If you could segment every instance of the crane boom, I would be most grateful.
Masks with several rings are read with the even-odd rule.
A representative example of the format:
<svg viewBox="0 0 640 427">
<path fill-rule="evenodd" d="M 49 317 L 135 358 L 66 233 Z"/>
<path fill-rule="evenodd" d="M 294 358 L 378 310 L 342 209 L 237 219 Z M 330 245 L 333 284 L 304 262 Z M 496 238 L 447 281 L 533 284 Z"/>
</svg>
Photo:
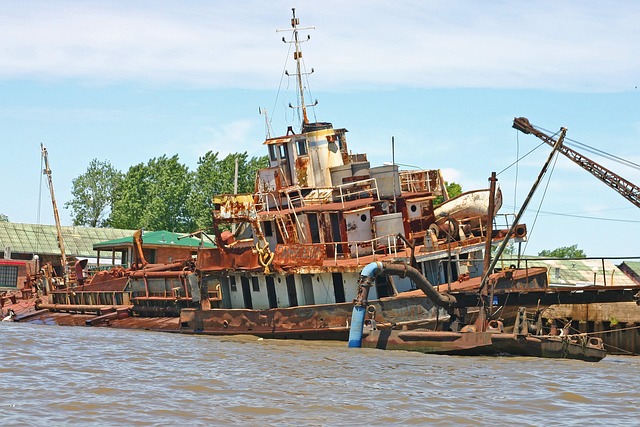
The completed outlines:
<svg viewBox="0 0 640 427">
<path fill-rule="evenodd" d="M 60 220 L 57 206 L 55 196 L 51 172 L 51 170 L 49 166 L 47 149 L 41 143 L 41 150 L 45 168 L 43 172 L 47 177 L 50 191 L 53 208 L 54 217 L 56 225 L 58 243 L 61 254 L 61 260 L 64 280 L 67 281 L 69 272 L 68 268 L 66 255 Z"/>
<path fill-rule="evenodd" d="M 640 207 L 640 187 L 621 177 L 610 170 L 576 151 L 563 145 L 558 148 L 558 151 L 616 191 L 637 207 Z M 512 127 L 526 134 L 532 134 L 540 139 L 549 145 L 554 146 L 556 142 L 554 138 L 538 130 L 524 117 L 515 118 Z"/>
</svg>

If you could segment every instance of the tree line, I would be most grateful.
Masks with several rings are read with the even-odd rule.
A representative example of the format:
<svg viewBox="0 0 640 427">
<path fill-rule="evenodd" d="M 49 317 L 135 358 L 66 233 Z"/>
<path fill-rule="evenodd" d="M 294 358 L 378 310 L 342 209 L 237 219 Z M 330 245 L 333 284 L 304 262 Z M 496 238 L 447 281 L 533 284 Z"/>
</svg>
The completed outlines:
<svg viewBox="0 0 640 427">
<path fill-rule="evenodd" d="M 155 157 L 144 163 L 131 166 L 127 172 L 122 172 L 113 167 L 110 162 L 93 159 L 85 172 L 72 181 L 72 200 L 64 204 L 70 210 L 74 225 L 81 226 L 132 229 L 167 230 L 177 232 L 189 232 L 211 226 L 212 196 L 216 194 L 234 193 L 234 179 L 236 158 L 238 162 L 238 193 L 250 193 L 254 191 L 255 173 L 269 165 L 267 156 L 249 158 L 247 153 L 233 153 L 220 160 L 218 152 L 209 151 L 198 160 L 197 170 L 193 171 L 179 161 L 178 155 Z"/>
</svg>

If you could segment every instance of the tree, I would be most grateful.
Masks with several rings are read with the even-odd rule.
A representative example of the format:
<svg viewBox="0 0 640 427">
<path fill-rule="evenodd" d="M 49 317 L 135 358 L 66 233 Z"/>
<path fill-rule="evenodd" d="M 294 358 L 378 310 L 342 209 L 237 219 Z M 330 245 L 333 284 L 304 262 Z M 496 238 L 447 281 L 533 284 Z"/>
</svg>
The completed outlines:
<svg viewBox="0 0 640 427">
<path fill-rule="evenodd" d="M 559 258 L 586 258 L 586 255 L 583 250 L 577 248 L 576 244 L 566 247 L 560 247 L 553 250 L 543 250 L 537 254 L 542 257 Z"/>
<path fill-rule="evenodd" d="M 209 151 L 203 156 L 199 158 L 198 164 L 193 183 L 193 189 L 188 201 L 188 209 L 198 228 L 205 229 L 212 225 L 211 215 L 212 203 L 212 196 L 217 195 L 234 193 L 235 160 L 238 159 L 238 194 L 249 193 L 254 191 L 256 173 L 259 169 L 268 167 L 268 156 L 248 158 L 247 153 L 233 153 L 220 160 L 218 152 Z"/>
<path fill-rule="evenodd" d="M 7 215 L 0 213 L 0 222 L 9 222 L 9 219 Z"/>
<path fill-rule="evenodd" d="M 108 214 L 113 202 L 113 194 L 115 189 L 122 179 L 123 174 L 112 166 L 109 161 L 100 161 L 94 158 L 90 163 L 85 173 L 79 176 L 72 181 L 73 187 L 72 191 L 73 199 L 65 204 L 65 208 L 70 209 L 74 225 L 80 225 L 94 227 L 101 227 L 109 224 Z"/>
<path fill-rule="evenodd" d="M 450 199 L 462 194 L 462 188 L 460 184 L 453 182 L 450 183 L 445 181 L 445 186 Z M 444 202 L 444 197 L 442 196 L 437 196 L 434 200 L 434 206 L 436 206 Z"/>
<path fill-rule="evenodd" d="M 195 224 L 187 209 L 187 202 L 192 188 L 193 176 L 187 166 L 180 164 L 177 154 L 169 158 L 165 155 L 150 160 L 146 165 L 141 163 L 131 167 L 116 190 L 111 217 L 111 225 L 118 228 L 136 229 L 141 228 L 153 230 L 167 230 L 177 232 L 189 232 Z"/>
</svg>

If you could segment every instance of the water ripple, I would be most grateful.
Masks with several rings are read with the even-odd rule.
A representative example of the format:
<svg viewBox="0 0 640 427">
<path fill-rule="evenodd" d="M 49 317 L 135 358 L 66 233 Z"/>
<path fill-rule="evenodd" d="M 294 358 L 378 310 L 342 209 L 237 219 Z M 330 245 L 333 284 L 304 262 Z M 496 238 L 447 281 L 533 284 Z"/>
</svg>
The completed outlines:
<svg viewBox="0 0 640 427">
<path fill-rule="evenodd" d="M 345 343 L 258 340 L 252 337 L 224 337 L 194 336 L 103 328 L 43 326 L 7 323 L 0 325 L 4 352 L 0 372 L 6 392 L 0 398 L 0 409 L 6 424 L 39 426 L 64 425 L 111 426 L 206 425 L 274 425 L 278 426 L 403 425 L 466 426 L 512 424 L 533 426 L 545 424 L 575 426 L 590 425 L 635 426 L 640 415 L 637 405 L 640 395 L 635 375 L 640 365 L 640 358 L 610 356 L 599 363 L 528 358 L 498 357 L 464 358 L 362 349 L 347 349 Z"/>
</svg>

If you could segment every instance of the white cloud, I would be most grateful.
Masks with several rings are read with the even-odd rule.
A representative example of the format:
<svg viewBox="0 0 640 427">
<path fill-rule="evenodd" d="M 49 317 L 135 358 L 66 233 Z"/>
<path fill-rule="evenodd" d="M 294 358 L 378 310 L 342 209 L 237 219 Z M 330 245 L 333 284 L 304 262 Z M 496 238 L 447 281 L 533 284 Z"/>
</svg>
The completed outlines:
<svg viewBox="0 0 640 427">
<path fill-rule="evenodd" d="M 436 87 L 517 87 L 604 91 L 628 90 L 635 86 L 640 64 L 636 46 L 640 40 L 637 18 L 640 14 L 640 4 L 636 2 L 541 1 L 536 3 L 512 1 L 474 2 L 412 1 L 399 4 L 385 1 L 323 2 L 299 1 L 298 12 L 302 26 L 316 25 L 305 58 L 308 66 L 324 70 L 314 83 L 316 88 L 331 89 L 401 86 Z M 270 88 L 282 68 L 286 50 L 278 41 L 284 33 L 276 33 L 275 28 L 287 28 L 290 16 L 290 3 L 278 0 L 265 4 L 257 1 L 231 2 L 168 1 L 56 2 L 35 1 L 3 2 L 0 9 L 0 78 L 77 79 L 95 82 L 137 81 L 223 87 Z"/>
<path fill-rule="evenodd" d="M 195 153 L 195 160 L 209 151 L 218 152 L 220 160 L 232 153 L 241 153 L 246 151 L 250 157 L 256 156 L 262 156 L 267 154 L 267 150 L 260 144 L 256 138 L 256 128 L 254 120 L 242 119 L 222 124 L 217 127 L 208 129 L 206 133 L 210 136 L 207 141 L 190 147 Z"/>
</svg>

